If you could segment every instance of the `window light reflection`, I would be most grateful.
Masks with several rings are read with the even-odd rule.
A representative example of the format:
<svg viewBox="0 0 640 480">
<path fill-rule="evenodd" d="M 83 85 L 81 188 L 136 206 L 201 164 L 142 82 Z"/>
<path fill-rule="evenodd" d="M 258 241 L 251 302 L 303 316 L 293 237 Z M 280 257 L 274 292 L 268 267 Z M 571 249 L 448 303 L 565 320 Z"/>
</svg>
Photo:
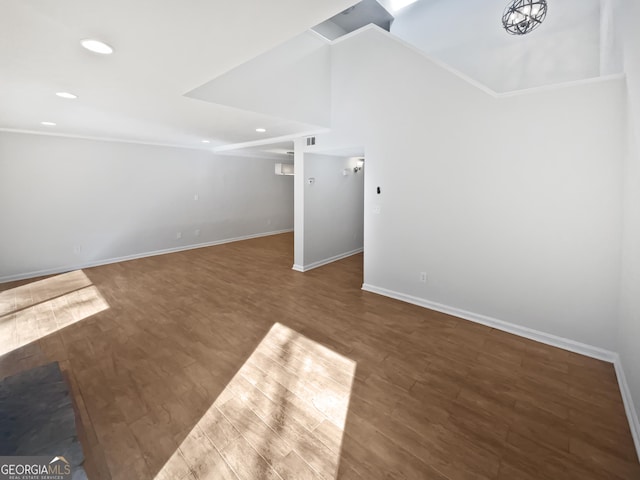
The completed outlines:
<svg viewBox="0 0 640 480">
<path fill-rule="evenodd" d="M 109 308 L 108 304 L 97 289 L 83 272 L 79 270 L 38 281 L 12 289 L 0 292 L 0 356 L 40 339 L 63 328 Z"/>
<path fill-rule="evenodd" d="M 276 323 L 157 475 L 155 480 L 178 478 L 190 471 L 198 478 L 225 478 L 236 475 L 240 478 L 337 478 L 343 434 L 355 372 L 356 363 L 280 324 Z"/>
</svg>

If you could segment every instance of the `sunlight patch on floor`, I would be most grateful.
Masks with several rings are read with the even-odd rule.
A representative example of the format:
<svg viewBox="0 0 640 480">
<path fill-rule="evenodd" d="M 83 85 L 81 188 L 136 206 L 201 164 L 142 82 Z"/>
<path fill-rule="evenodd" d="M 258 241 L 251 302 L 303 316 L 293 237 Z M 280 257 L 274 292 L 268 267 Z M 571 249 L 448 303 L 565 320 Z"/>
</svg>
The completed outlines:
<svg viewBox="0 0 640 480">
<path fill-rule="evenodd" d="M 109 308 L 108 304 L 87 276 L 80 270 L 37 281 L 9 290 L 0 292 L 0 356 L 5 354 L 42 338 L 67 326 L 80 321 Z"/>
<path fill-rule="evenodd" d="M 259 478 L 288 479 L 335 479 L 338 471 L 343 433 L 346 420 L 356 363 L 280 324 L 276 323 L 205 414 L 156 476 L 154 480 L 197 479 L 255 479 Z"/>
</svg>

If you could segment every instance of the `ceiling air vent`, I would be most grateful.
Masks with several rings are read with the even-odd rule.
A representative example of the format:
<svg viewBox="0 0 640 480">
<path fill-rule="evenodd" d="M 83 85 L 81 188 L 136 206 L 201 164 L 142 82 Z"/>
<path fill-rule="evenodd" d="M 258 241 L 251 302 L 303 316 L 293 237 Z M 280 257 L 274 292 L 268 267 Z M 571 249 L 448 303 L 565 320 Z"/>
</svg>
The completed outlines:
<svg viewBox="0 0 640 480">
<path fill-rule="evenodd" d="M 390 31 L 391 24 L 394 18 L 380 3 L 384 3 L 378 0 L 363 0 L 319 24 L 311 29 L 328 40 L 332 41 L 369 24 L 374 24 L 387 31 Z M 395 0 L 390 1 L 393 4 Z"/>
</svg>

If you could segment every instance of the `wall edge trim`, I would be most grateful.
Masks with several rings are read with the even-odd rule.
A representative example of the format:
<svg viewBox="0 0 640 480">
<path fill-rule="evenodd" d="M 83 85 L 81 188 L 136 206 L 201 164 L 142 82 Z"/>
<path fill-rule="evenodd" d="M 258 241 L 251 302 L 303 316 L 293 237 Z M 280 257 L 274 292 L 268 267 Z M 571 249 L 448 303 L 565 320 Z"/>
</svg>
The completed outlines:
<svg viewBox="0 0 640 480">
<path fill-rule="evenodd" d="M 47 269 L 0 277 L 0 283 L 4 283 L 14 281 L 28 279 L 48 275 L 64 273 L 66 272 L 132 260 L 196 249 L 219 245 L 268 236 L 292 232 L 293 228 L 253 234 L 188 245 L 138 253 L 124 256 L 86 262 L 78 264 L 62 266 Z"/>
<path fill-rule="evenodd" d="M 624 371 L 620 356 L 616 353 L 614 362 L 614 366 L 627 418 L 639 461 L 640 461 L 640 422 L 638 418 L 629 386 Z"/>
<path fill-rule="evenodd" d="M 515 324 L 502 320 L 421 298 L 409 295 L 364 283 L 361 289 L 369 292 L 385 296 L 416 305 L 494 328 L 555 347 L 611 363 L 615 362 L 617 353 L 598 347 Z"/>
<path fill-rule="evenodd" d="M 294 265 L 293 269 L 297 271 L 304 272 L 332 263 L 359 253 L 363 252 L 363 247 L 346 252 L 321 260 L 307 264 L 302 266 L 298 265 Z"/>
<path fill-rule="evenodd" d="M 613 363 L 631 434 L 639 461 L 640 461 L 640 422 L 638 418 L 629 386 L 624 371 L 621 359 L 618 353 L 544 332 L 524 327 L 508 322 L 454 307 L 379 287 L 363 282 L 362 290 L 433 310 L 494 328 L 535 341 L 607 362 Z"/>
<path fill-rule="evenodd" d="M 112 137 L 107 137 L 96 135 L 88 135 L 57 132 L 46 132 L 35 130 L 10 128 L 0 127 L 0 132 L 56 137 L 114 143 L 122 143 L 149 146 L 158 147 L 205 151 L 212 152 L 212 145 L 206 146 L 189 145 L 165 143 L 141 140 Z"/>
<path fill-rule="evenodd" d="M 369 24 L 331 41 L 331 45 L 336 45 L 359 35 L 370 30 L 375 31 L 400 44 L 432 63 L 436 65 L 465 82 L 469 85 L 496 99 L 507 98 L 517 96 L 533 94 L 565 88 L 611 81 L 624 80 L 627 75 L 623 72 L 612 74 L 595 76 L 581 79 L 564 81 L 550 84 L 503 92 L 497 92 L 492 89 L 481 82 L 467 75 L 445 62 L 436 57 L 429 54 L 408 42 L 402 39 L 374 24 Z"/>
</svg>

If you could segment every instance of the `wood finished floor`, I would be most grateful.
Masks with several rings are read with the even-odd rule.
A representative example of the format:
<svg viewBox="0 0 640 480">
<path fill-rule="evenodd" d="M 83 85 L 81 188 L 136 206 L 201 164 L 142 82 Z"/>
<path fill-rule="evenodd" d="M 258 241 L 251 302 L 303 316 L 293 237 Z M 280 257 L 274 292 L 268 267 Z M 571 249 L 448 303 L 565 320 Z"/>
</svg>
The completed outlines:
<svg viewBox="0 0 640 480">
<path fill-rule="evenodd" d="M 336 472 L 339 479 L 640 479 L 640 470 L 612 365 L 459 319 L 361 291 L 363 258 L 359 255 L 303 274 L 291 270 L 293 238 L 287 234 L 92 268 L 38 284 L 28 281 L 0 285 L 0 333 L 5 354 L 0 359 L 0 378 L 57 359 L 71 384 L 80 422 L 80 437 L 86 453 L 89 479 L 277 479 L 331 478 Z M 337 400 L 320 405 L 316 399 L 334 387 Z M 332 365 L 322 344 L 344 359 Z M 294 337 L 290 347 L 276 341 L 285 331 Z M 313 359 L 311 371 L 300 372 L 308 355 Z M 350 383 L 346 413 L 344 388 Z M 351 381 L 346 373 L 355 361 Z"/>
</svg>

